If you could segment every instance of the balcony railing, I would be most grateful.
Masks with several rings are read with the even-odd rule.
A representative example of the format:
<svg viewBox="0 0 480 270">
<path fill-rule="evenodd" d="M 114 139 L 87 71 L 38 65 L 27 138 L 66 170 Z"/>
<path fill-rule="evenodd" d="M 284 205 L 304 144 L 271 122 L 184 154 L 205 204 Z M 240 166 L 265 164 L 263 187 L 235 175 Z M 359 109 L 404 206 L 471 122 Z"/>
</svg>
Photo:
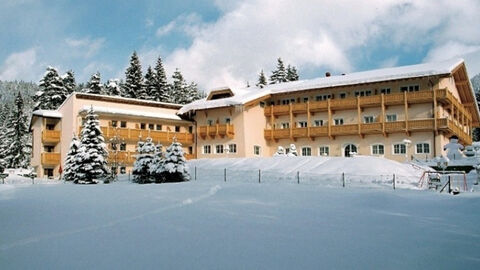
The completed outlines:
<svg viewBox="0 0 480 270">
<path fill-rule="evenodd" d="M 43 152 L 42 154 L 41 152 L 41 157 L 42 165 L 53 165 L 53 166 L 61 164 L 60 163 L 60 153 L 54 152 Z"/>
<path fill-rule="evenodd" d="M 45 143 L 56 143 L 60 142 L 60 139 L 61 135 L 60 130 L 43 130 L 42 133 L 42 142 Z"/>
<path fill-rule="evenodd" d="M 214 138 L 218 136 L 222 137 L 222 138 L 226 136 L 230 138 L 234 138 L 234 125 L 228 124 L 215 124 L 217 125 L 205 126 L 199 126 L 197 130 L 198 134 L 203 138 L 209 137 Z"/>
<path fill-rule="evenodd" d="M 116 162 L 118 167 L 119 166 L 132 166 L 134 163 L 136 159 L 137 152 L 129 151 L 120 151 L 116 152 L 112 151 L 109 151 L 107 162 L 111 165 L 115 163 Z M 194 154 L 186 154 L 185 152 L 184 157 L 188 160 L 193 159 L 195 158 Z"/>
<path fill-rule="evenodd" d="M 106 140 L 110 139 L 116 136 L 121 140 L 134 143 L 138 142 L 140 138 L 143 140 L 148 137 L 152 138 L 152 141 L 156 143 L 160 142 L 161 143 L 167 145 L 173 142 L 174 138 L 179 142 L 185 145 L 193 144 L 194 140 L 194 135 L 190 133 L 180 132 L 161 131 L 145 129 L 141 129 L 119 128 L 102 126 L 101 129 L 104 136 Z M 81 132 L 81 127 L 79 127 L 79 135 Z"/>
</svg>

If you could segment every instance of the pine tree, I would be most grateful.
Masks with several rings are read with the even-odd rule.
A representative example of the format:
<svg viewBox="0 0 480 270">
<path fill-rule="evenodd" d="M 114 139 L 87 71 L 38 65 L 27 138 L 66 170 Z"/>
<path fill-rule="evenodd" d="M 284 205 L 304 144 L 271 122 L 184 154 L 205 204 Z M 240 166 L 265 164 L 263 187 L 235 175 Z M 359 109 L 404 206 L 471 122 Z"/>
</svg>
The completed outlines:
<svg viewBox="0 0 480 270">
<path fill-rule="evenodd" d="M 90 80 L 87 84 L 87 86 L 84 90 L 83 92 L 93 94 L 102 94 L 102 88 L 100 74 L 98 71 L 91 76 Z"/>
<path fill-rule="evenodd" d="M 169 101 L 170 93 L 170 86 L 167 81 L 167 78 L 165 70 L 162 63 L 162 59 L 159 57 L 156 64 L 155 68 L 156 88 L 155 95 L 155 99 L 156 101 L 167 102 Z"/>
<path fill-rule="evenodd" d="M 19 91 L 15 100 L 15 106 L 6 124 L 6 129 L 5 136 L 2 143 L 4 143 L 2 147 L 4 152 L 4 159 L 8 168 L 24 168 L 28 167 L 30 161 L 31 145 L 29 141 L 29 136 L 27 124 L 27 118 L 24 112 L 24 101 Z"/>
<path fill-rule="evenodd" d="M 475 93 L 476 103 L 477 106 L 480 110 L 480 74 L 478 74 L 471 79 L 471 83 Z M 472 137 L 473 141 L 480 141 L 480 128 L 474 128 L 472 133 Z"/>
<path fill-rule="evenodd" d="M 157 94 L 157 81 L 154 73 L 151 67 L 149 66 L 145 75 L 145 83 L 146 95 L 145 99 L 150 100 L 156 100 Z"/>
<path fill-rule="evenodd" d="M 156 183 L 160 183 L 164 182 L 164 174 L 163 176 L 164 167 L 165 155 L 163 151 L 163 145 L 159 143 L 159 144 L 156 145 L 155 150 L 154 157 L 151 164 L 150 169 L 150 173 L 152 177 L 152 178 Z"/>
<path fill-rule="evenodd" d="M 274 84 L 278 83 L 287 82 L 287 73 L 286 73 L 284 64 L 280 57 L 277 60 L 277 66 L 276 70 L 272 71 L 272 74 L 270 78 L 270 84 Z"/>
<path fill-rule="evenodd" d="M 187 84 L 183 76 L 178 68 L 177 68 L 172 76 L 173 80 L 173 82 L 171 86 L 172 91 L 171 92 L 171 97 L 170 102 L 180 104 L 186 104 L 188 99 L 187 94 Z"/>
<path fill-rule="evenodd" d="M 78 169 L 78 167 L 76 161 L 77 154 L 81 145 L 80 142 L 76 136 L 74 135 L 71 142 L 64 165 L 65 166 L 64 171 L 63 179 L 66 181 L 74 181 L 76 177 L 76 173 Z"/>
<path fill-rule="evenodd" d="M 287 81 L 297 81 L 299 78 L 297 71 L 297 69 L 293 66 L 288 65 L 287 68 L 287 75 L 286 77 Z"/>
<path fill-rule="evenodd" d="M 168 147 L 166 151 L 164 164 L 163 169 L 164 174 L 166 182 L 177 182 L 188 181 L 190 178 L 186 161 L 181 143 L 177 142 L 175 138 L 173 143 Z"/>
<path fill-rule="evenodd" d="M 10 114 L 10 108 L 9 103 L 5 103 L 6 104 L 2 104 L 4 105 L 0 107 L 0 127 L 3 127 L 5 125 L 8 118 Z"/>
<path fill-rule="evenodd" d="M 109 79 L 107 83 L 106 83 L 104 87 L 105 91 L 105 94 L 111 96 L 122 96 L 120 84 L 118 79 Z"/>
<path fill-rule="evenodd" d="M 94 112 L 92 106 L 87 113 L 81 132 L 81 145 L 75 157 L 75 162 L 78 167 L 74 183 L 85 184 L 92 184 L 96 183 L 96 179 L 104 178 L 108 174 L 107 163 L 106 159 L 108 155 L 105 142 L 99 123 L 98 117 Z"/>
<path fill-rule="evenodd" d="M 256 85 L 258 87 L 263 88 L 264 86 L 268 84 L 267 79 L 264 73 L 263 69 L 262 69 L 259 75 L 258 81 Z"/>
<path fill-rule="evenodd" d="M 155 145 L 152 143 L 152 139 L 148 137 L 145 142 L 139 141 L 137 145 L 137 154 L 132 173 L 133 175 L 133 182 L 141 184 L 150 183 L 153 181 L 150 171 L 150 167 L 154 158 L 155 149 Z"/>
<path fill-rule="evenodd" d="M 76 87 L 75 76 L 74 78 L 74 73 L 72 70 L 68 70 L 62 77 L 62 81 L 66 91 L 67 95 L 68 95 L 74 92 Z"/>
<path fill-rule="evenodd" d="M 33 110 L 43 109 L 48 110 L 54 110 L 58 108 L 63 102 L 66 98 L 67 94 L 67 91 L 63 85 L 63 81 L 58 74 L 58 71 L 52 67 L 48 67 L 46 72 L 43 78 L 40 82 L 39 86 L 41 87 L 41 90 L 37 92 L 34 99 L 36 103 Z"/>
<path fill-rule="evenodd" d="M 141 69 L 141 65 L 138 57 L 135 51 L 134 51 L 131 57 L 130 61 L 130 65 L 127 69 L 125 74 L 126 76 L 126 80 L 124 86 L 126 95 L 131 98 L 146 98 L 146 93 L 144 87 L 143 78 Z"/>
</svg>

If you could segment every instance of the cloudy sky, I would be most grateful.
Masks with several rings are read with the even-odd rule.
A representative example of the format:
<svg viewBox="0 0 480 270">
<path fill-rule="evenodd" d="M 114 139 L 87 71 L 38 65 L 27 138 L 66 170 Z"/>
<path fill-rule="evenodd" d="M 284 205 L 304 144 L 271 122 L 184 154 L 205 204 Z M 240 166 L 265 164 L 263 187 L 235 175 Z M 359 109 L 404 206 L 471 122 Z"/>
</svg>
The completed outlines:
<svg viewBox="0 0 480 270">
<path fill-rule="evenodd" d="M 299 0 L 295 1 L 273 0 L 135 0 L 100 1 L 96 0 L 71 1 L 63 0 L 0 0 L 0 80 L 16 80 L 38 81 L 48 65 L 57 67 L 62 73 L 71 68 L 80 82 L 86 81 L 93 72 L 100 71 L 103 81 L 111 78 L 124 78 L 124 71 L 134 50 L 139 53 L 144 70 L 160 56 L 164 59 L 169 77 L 177 66 L 189 81 L 197 81 L 203 90 L 225 85 L 242 86 L 248 81 L 254 83 L 261 68 L 269 75 L 279 57 L 299 68 L 301 79 L 322 76 L 327 70 L 334 74 L 462 57 L 466 60 L 470 76 L 480 73 L 480 0 L 336 0 Z"/>
</svg>

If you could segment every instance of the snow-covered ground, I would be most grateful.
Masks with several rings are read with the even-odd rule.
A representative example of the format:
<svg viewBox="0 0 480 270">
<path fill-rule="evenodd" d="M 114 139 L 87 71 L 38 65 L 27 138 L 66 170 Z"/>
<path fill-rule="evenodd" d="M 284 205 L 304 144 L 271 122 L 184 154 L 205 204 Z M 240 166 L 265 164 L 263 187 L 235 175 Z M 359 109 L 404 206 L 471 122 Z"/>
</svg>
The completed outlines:
<svg viewBox="0 0 480 270">
<path fill-rule="evenodd" d="M 248 181 L 226 181 L 205 177 L 200 180 L 174 184 L 158 184 L 140 185 L 121 181 L 106 185 L 42 184 L 0 184 L 0 269 L 258 269 L 452 269 L 477 269 L 480 264 L 480 217 L 478 210 L 480 203 L 480 193 L 462 193 L 457 196 L 422 190 L 378 188 L 333 187 L 327 188 L 320 184 L 314 185 L 276 182 L 259 184 Z"/>
</svg>

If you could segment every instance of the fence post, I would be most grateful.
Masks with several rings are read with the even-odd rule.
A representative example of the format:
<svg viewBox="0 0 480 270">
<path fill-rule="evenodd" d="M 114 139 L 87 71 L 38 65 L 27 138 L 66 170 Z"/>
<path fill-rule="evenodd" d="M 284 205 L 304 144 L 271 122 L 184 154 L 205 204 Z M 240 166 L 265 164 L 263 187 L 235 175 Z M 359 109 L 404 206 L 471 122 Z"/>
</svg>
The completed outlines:
<svg viewBox="0 0 480 270">
<path fill-rule="evenodd" d="M 396 187 L 396 182 L 395 184 L 396 180 L 396 176 L 394 172 L 393 177 L 393 182 L 392 180 L 393 184 L 393 188 L 395 191 Z"/>
<path fill-rule="evenodd" d="M 194 170 L 194 179 L 196 182 L 197 178 L 197 168 L 195 165 Z"/>
<path fill-rule="evenodd" d="M 227 180 L 226 176 L 227 178 L 227 171 L 226 170 L 228 169 L 224 168 L 224 182 L 228 181 Z"/>
<path fill-rule="evenodd" d="M 299 184 L 299 179 L 300 181 L 299 175 L 299 171 L 297 171 L 297 184 Z"/>
<path fill-rule="evenodd" d="M 345 187 L 345 174 L 346 173 L 342 172 L 342 187 L 346 188 Z"/>
<path fill-rule="evenodd" d="M 261 183 L 261 169 L 259 169 L 258 172 L 258 182 Z"/>
<path fill-rule="evenodd" d="M 451 191 L 451 175 L 448 175 L 448 192 L 450 195 Z"/>
</svg>

